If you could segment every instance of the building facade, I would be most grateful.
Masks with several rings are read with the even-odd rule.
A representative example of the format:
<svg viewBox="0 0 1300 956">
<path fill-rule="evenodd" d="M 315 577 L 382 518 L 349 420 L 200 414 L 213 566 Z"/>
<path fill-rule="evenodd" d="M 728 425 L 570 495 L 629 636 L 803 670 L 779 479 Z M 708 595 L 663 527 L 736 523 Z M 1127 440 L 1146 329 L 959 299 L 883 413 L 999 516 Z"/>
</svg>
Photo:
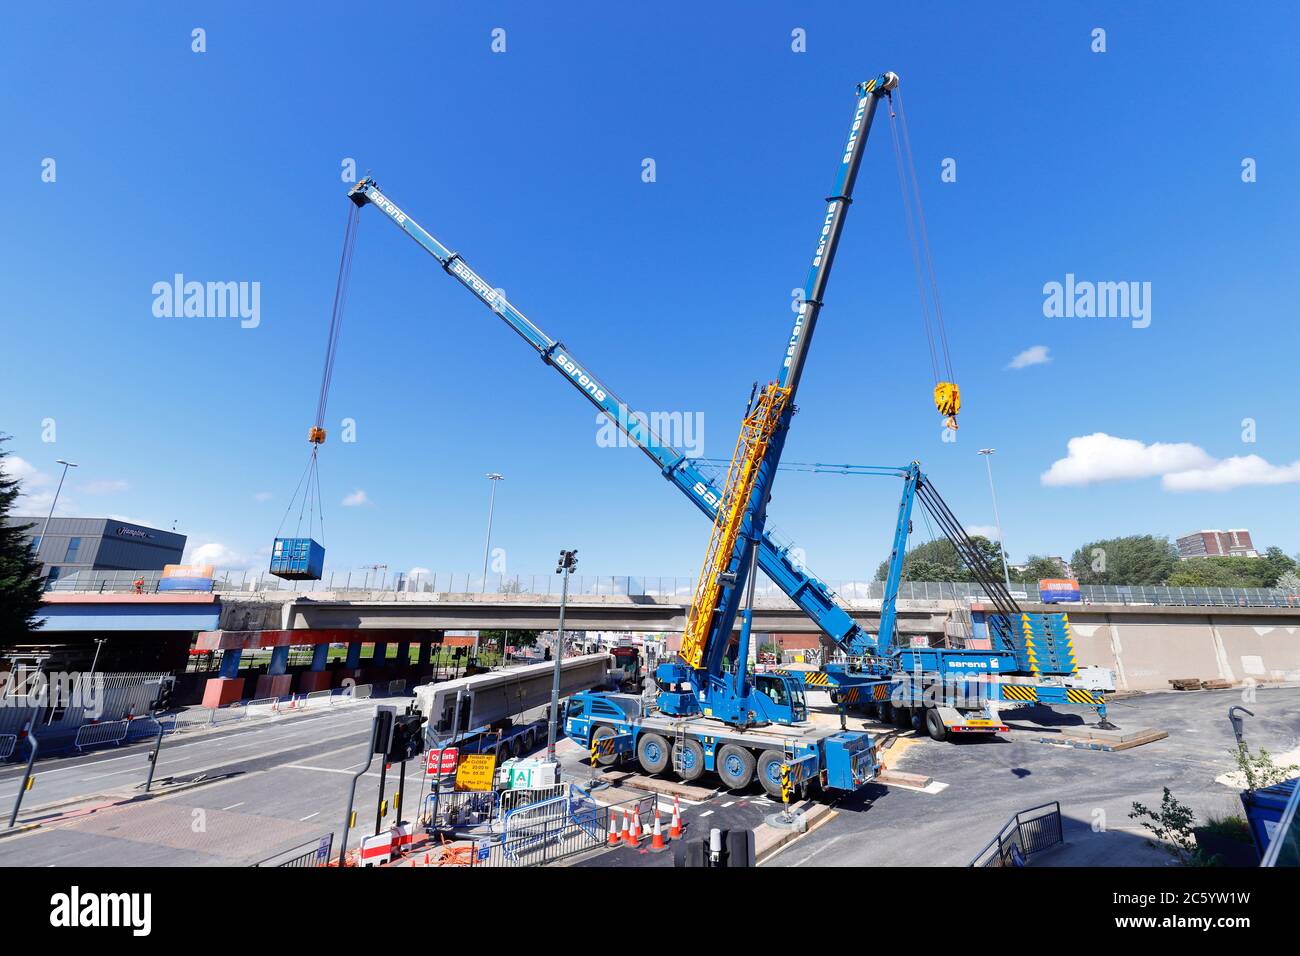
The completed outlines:
<svg viewBox="0 0 1300 956">
<path fill-rule="evenodd" d="M 1177 538 L 1177 546 L 1180 559 L 1215 556 L 1246 557 L 1255 558 L 1261 556 L 1254 547 L 1249 530 L 1244 529 L 1225 530 L 1202 530 Z"/>
<path fill-rule="evenodd" d="M 51 582 L 79 571 L 92 570 L 161 570 L 167 564 L 180 563 L 187 539 L 185 535 L 108 518 L 51 517 L 45 530 L 45 517 L 13 516 L 5 521 L 10 526 L 30 525 L 26 533 L 47 578 Z"/>
</svg>

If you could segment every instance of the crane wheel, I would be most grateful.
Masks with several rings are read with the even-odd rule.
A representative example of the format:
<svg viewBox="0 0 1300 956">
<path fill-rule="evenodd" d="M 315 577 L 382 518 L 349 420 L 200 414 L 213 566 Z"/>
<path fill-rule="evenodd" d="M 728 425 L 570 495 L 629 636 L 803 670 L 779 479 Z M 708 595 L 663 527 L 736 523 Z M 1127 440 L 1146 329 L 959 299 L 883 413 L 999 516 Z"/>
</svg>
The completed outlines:
<svg viewBox="0 0 1300 956">
<path fill-rule="evenodd" d="M 756 767 L 756 759 L 748 749 L 732 744 L 728 744 L 720 748 L 715 762 L 716 770 L 724 785 L 729 789 L 735 791 L 744 790 L 752 782 Z"/>
<path fill-rule="evenodd" d="M 617 735 L 615 731 L 612 727 L 605 725 L 594 728 L 591 740 L 596 741 L 603 740 Z M 602 766 L 612 766 L 618 761 L 618 754 L 599 754 L 597 757 L 597 763 Z"/>
<path fill-rule="evenodd" d="M 785 760 L 783 752 L 772 750 L 766 750 L 759 756 L 757 764 L 757 773 L 759 781 L 766 793 L 775 799 L 780 800 L 782 795 L 781 780 L 781 768 Z"/>
<path fill-rule="evenodd" d="M 674 769 L 681 780 L 688 782 L 699 779 L 705 771 L 703 748 L 698 741 L 686 739 L 681 746 L 674 745 L 672 756 Z"/>
<path fill-rule="evenodd" d="M 925 727 L 927 732 L 932 739 L 936 741 L 944 741 L 947 737 L 947 729 L 936 708 L 928 708 L 925 713 Z"/>
<path fill-rule="evenodd" d="M 662 773 L 669 765 L 671 752 L 667 742 L 661 735 L 651 733 L 642 735 L 637 745 L 637 755 L 641 768 L 648 774 L 654 775 Z"/>
</svg>

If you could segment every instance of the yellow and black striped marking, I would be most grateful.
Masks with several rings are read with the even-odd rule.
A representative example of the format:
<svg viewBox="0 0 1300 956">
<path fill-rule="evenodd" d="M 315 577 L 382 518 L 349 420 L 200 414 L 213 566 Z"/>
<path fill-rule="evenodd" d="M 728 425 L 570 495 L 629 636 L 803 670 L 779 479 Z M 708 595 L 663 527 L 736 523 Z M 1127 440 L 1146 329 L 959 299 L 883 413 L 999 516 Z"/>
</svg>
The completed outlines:
<svg viewBox="0 0 1300 956">
<path fill-rule="evenodd" d="M 1076 688 L 1067 688 L 1067 700 L 1071 703 L 1082 704 L 1093 706 L 1104 702 L 1104 697 L 1099 694 L 1095 694 L 1089 690 Z"/>
<path fill-rule="evenodd" d="M 617 752 L 617 737 L 608 737 L 598 740 L 593 740 L 592 745 L 592 755 L 594 760 L 597 754 L 605 756 L 615 755 Z"/>
<path fill-rule="evenodd" d="M 1017 684 L 1001 684 L 1003 699 L 1024 702 L 1037 702 L 1038 698 L 1037 690 L 1034 686 Z"/>
<path fill-rule="evenodd" d="M 787 764 L 782 764 L 781 769 L 781 783 L 782 801 L 788 805 L 792 788 L 791 781 L 791 767 Z"/>
</svg>

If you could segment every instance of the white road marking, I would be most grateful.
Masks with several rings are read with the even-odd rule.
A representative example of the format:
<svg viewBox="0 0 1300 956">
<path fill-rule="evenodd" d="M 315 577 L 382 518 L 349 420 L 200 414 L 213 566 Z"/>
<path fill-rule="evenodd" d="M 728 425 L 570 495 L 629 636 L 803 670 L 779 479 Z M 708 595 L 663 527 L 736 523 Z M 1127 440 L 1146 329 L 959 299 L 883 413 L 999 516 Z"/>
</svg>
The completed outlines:
<svg viewBox="0 0 1300 956">
<path fill-rule="evenodd" d="M 701 813 L 699 817 L 703 818 L 713 814 L 714 810 L 708 810 Z"/>
<path fill-rule="evenodd" d="M 728 808 L 734 805 L 737 801 L 730 801 L 722 804 L 722 808 Z"/>
<path fill-rule="evenodd" d="M 299 819 L 299 822 L 305 822 L 319 815 L 320 811 L 317 811 Z"/>
<path fill-rule="evenodd" d="M 222 808 L 223 811 L 227 811 L 243 805 L 247 802 L 245 801 L 241 801 Z"/>
</svg>

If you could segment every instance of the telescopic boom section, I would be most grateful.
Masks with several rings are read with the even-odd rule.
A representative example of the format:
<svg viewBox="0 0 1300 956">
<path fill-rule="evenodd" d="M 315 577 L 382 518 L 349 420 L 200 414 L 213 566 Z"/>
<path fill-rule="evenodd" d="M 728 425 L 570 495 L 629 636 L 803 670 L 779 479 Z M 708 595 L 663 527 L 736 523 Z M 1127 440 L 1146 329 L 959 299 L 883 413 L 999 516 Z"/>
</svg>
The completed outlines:
<svg viewBox="0 0 1300 956">
<path fill-rule="evenodd" d="M 878 101 L 897 87 L 898 77 L 891 72 L 859 85 L 854 117 L 825 212 L 803 294 L 777 381 L 766 386 L 757 404 L 746 417 L 732 461 L 679 654 L 688 667 L 717 675 L 730 640 L 753 553 L 752 544 L 763 535 L 766 507 L 794 407 L 794 401 L 815 328 Z"/>
</svg>

